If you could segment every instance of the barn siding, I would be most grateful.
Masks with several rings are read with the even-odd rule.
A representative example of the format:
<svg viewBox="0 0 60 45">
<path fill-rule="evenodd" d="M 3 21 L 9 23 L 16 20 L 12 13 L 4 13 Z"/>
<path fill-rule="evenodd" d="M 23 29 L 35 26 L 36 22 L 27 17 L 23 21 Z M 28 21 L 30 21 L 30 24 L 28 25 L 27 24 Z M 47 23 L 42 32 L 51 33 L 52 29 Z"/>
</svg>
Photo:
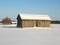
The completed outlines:
<svg viewBox="0 0 60 45">
<path fill-rule="evenodd" d="M 42 20 L 37 20 L 37 24 L 36 22 L 37 27 L 44 27 L 44 21 Z"/>
<path fill-rule="evenodd" d="M 46 21 L 45 22 L 45 26 L 43 27 L 50 27 L 50 21 L 48 20 Z"/>
<path fill-rule="evenodd" d="M 50 27 L 50 21 L 48 20 L 22 20 L 22 27 Z"/>
<path fill-rule="evenodd" d="M 50 25 L 50 21 L 46 20 L 38 20 L 36 24 L 37 24 L 37 27 L 49 27 Z"/>
<path fill-rule="evenodd" d="M 32 20 L 23 20 L 22 23 L 22 27 L 34 27 L 34 21 Z"/>
</svg>

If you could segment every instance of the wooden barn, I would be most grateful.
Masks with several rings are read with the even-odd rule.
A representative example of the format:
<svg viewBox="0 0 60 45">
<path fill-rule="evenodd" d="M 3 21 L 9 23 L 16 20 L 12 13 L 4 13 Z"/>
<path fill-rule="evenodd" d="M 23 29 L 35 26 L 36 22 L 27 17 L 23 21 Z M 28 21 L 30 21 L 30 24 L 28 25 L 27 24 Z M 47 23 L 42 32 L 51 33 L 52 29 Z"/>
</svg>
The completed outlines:
<svg viewBox="0 0 60 45">
<path fill-rule="evenodd" d="M 21 28 L 26 27 L 50 27 L 51 20 L 49 16 L 47 15 L 43 15 L 31 14 L 18 14 L 17 19 L 17 27 L 23 27 Z"/>
</svg>

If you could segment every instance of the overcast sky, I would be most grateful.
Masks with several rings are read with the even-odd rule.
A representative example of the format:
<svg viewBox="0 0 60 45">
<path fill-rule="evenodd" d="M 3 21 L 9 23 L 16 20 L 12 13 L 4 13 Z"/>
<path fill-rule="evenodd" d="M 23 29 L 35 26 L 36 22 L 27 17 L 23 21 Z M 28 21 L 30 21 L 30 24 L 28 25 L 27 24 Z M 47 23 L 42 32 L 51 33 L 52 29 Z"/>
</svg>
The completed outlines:
<svg viewBox="0 0 60 45">
<path fill-rule="evenodd" d="M 49 15 L 52 19 L 53 20 L 60 20 L 60 0 L 0 0 L 0 20 L 1 20 L 6 17 L 8 17 L 14 20 L 16 20 L 17 14 L 20 13 L 26 13 L 39 14 L 45 14 Z"/>
</svg>

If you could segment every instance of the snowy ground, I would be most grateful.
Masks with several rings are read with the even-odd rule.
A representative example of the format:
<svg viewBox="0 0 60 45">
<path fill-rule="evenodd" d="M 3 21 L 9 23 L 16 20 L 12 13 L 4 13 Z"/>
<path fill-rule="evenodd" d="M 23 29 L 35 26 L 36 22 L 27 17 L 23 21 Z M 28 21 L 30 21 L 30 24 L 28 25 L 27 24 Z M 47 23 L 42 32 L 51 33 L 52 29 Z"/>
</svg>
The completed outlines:
<svg viewBox="0 0 60 45">
<path fill-rule="evenodd" d="M 37 28 L 16 28 L 16 25 L 0 25 L 0 45 L 60 45 L 60 24 L 51 24 L 51 27 L 49 28 L 41 28 L 43 27 Z"/>
</svg>

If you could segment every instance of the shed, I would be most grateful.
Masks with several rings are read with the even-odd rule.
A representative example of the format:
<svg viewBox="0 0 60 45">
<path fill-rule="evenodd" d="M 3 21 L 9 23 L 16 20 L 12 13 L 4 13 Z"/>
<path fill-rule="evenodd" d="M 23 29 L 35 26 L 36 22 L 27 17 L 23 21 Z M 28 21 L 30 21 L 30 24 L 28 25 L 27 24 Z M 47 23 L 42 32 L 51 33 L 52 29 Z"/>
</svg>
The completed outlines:
<svg viewBox="0 0 60 45">
<path fill-rule="evenodd" d="M 18 14 L 17 19 L 17 27 L 50 27 L 51 19 L 48 15 L 44 15 L 32 14 Z"/>
</svg>

